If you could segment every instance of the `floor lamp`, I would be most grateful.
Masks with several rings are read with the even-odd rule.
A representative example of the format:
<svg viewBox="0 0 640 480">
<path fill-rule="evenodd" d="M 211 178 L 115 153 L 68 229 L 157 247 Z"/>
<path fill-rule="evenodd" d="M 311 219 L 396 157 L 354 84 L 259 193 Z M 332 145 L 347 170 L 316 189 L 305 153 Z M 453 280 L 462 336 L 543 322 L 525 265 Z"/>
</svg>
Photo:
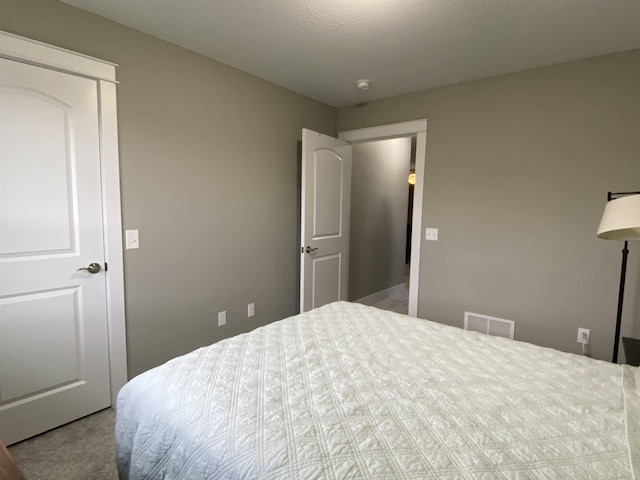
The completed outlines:
<svg viewBox="0 0 640 480">
<path fill-rule="evenodd" d="M 615 331 L 613 355 L 612 363 L 617 363 L 624 293 L 628 252 L 628 240 L 640 240 L 640 192 L 620 192 L 616 193 L 608 192 L 608 202 L 605 208 L 597 234 L 598 237 L 603 239 L 624 241 L 624 246 L 622 252 L 622 261 Z"/>
</svg>

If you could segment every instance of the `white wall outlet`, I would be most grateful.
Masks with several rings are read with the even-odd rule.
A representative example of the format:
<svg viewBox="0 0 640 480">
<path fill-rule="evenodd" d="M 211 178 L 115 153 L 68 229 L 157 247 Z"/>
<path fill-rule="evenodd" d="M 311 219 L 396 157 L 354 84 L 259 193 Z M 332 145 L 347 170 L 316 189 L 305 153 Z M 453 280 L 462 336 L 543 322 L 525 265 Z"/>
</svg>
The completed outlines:
<svg viewBox="0 0 640 480">
<path fill-rule="evenodd" d="M 139 233 L 137 229 L 135 230 L 126 230 L 126 249 L 135 249 L 139 248 Z"/>
<path fill-rule="evenodd" d="M 255 314 L 255 303 L 249 303 L 247 307 L 247 316 L 249 317 L 253 317 Z"/>
<path fill-rule="evenodd" d="M 226 325 L 226 311 L 222 311 L 218 313 L 218 326 L 220 327 Z"/>
<path fill-rule="evenodd" d="M 579 328 L 578 331 L 577 342 L 583 344 L 589 344 L 590 332 L 590 330 L 585 328 Z"/>
<path fill-rule="evenodd" d="M 436 241 L 438 240 L 438 229 L 436 228 L 426 228 L 425 231 L 425 240 Z"/>
</svg>

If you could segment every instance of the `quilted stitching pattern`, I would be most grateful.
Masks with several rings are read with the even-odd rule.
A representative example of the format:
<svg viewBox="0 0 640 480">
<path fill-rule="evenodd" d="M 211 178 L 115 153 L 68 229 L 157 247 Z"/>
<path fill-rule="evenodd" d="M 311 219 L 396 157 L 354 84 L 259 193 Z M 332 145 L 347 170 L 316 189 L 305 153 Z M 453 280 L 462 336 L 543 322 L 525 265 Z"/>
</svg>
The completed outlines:
<svg viewBox="0 0 640 480">
<path fill-rule="evenodd" d="M 119 394 L 116 433 L 120 477 L 132 480 L 173 479 L 543 479 L 552 478 L 577 479 L 636 478 L 635 466 L 640 455 L 640 404 L 635 381 L 637 370 L 513 341 L 474 333 L 361 305 L 339 302 L 220 342 L 175 359 L 132 380 Z"/>
</svg>

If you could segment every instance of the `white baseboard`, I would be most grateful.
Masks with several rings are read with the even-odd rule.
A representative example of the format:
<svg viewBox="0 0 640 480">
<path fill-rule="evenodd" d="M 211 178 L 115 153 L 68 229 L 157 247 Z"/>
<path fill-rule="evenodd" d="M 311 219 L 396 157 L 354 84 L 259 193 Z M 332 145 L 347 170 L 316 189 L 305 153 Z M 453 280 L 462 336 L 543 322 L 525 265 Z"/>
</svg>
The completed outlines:
<svg viewBox="0 0 640 480">
<path fill-rule="evenodd" d="M 354 302 L 366 305 L 372 305 L 387 298 L 403 293 L 408 289 L 406 283 L 403 283 L 375 293 L 359 299 Z"/>
</svg>

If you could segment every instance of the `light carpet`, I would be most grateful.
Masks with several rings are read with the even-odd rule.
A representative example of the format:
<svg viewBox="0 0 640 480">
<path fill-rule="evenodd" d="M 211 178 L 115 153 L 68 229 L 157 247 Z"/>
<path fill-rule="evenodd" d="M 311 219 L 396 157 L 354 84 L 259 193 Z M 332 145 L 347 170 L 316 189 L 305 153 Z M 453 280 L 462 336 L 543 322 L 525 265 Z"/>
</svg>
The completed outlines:
<svg viewBox="0 0 640 480">
<path fill-rule="evenodd" d="M 9 450 L 27 480 L 118 480 L 115 458 L 114 436 L 115 410 L 110 408 L 11 446 Z"/>
</svg>

